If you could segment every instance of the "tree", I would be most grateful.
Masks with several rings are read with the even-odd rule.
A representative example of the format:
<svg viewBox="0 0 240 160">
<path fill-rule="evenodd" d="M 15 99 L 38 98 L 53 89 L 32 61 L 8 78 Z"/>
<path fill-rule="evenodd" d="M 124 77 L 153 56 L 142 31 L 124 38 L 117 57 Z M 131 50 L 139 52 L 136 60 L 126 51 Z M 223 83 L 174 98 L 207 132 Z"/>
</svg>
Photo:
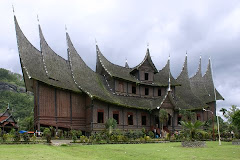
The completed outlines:
<svg viewBox="0 0 240 160">
<path fill-rule="evenodd" d="M 230 109 L 228 110 L 224 116 L 226 118 L 227 118 L 228 121 L 231 125 L 232 121 L 232 118 L 235 113 L 239 110 L 236 105 L 232 105 Z"/>
<path fill-rule="evenodd" d="M 191 141 L 195 140 L 196 136 L 197 133 L 201 131 L 200 127 L 203 126 L 203 122 L 197 120 L 197 121 L 193 123 L 194 122 L 189 121 L 185 122 L 186 121 L 182 121 L 180 122 L 183 128 L 183 132 L 185 132 L 187 136 Z"/>
<path fill-rule="evenodd" d="M 239 110 L 237 111 L 236 111 L 232 117 L 233 126 L 234 124 L 240 132 L 240 110 Z"/>
<path fill-rule="evenodd" d="M 179 112 L 182 116 L 182 121 L 196 121 L 196 114 L 197 113 L 186 110 L 183 109 L 179 110 Z"/>
<path fill-rule="evenodd" d="M 168 119 L 168 114 L 166 110 L 162 109 L 160 109 L 159 114 L 159 119 L 162 125 L 161 124 L 162 127 L 162 131 L 163 129 L 163 123 L 167 121 Z"/>
<path fill-rule="evenodd" d="M 47 143 L 51 143 L 51 132 L 49 128 L 45 128 L 43 132 L 43 134 L 47 141 Z"/>
<path fill-rule="evenodd" d="M 109 135 L 112 133 L 113 129 L 115 129 L 117 125 L 117 121 L 115 119 L 111 118 L 109 118 L 105 124 L 105 126 L 108 131 Z"/>
<path fill-rule="evenodd" d="M 225 115 L 227 111 L 227 109 L 223 108 L 222 109 L 221 107 L 220 112 L 222 112 L 224 116 Z"/>
</svg>

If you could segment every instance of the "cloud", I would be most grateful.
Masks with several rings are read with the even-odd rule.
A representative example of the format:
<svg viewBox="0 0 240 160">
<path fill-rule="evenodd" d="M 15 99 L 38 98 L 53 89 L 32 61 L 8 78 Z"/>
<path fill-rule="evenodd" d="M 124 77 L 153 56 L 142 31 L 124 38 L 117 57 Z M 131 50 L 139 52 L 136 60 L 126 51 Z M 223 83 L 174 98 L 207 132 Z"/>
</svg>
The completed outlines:
<svg viewBox="0 0 240 160">
<path fill-rule="evenodd" d="M 153 0 L 147 1 L 108 0 L 100 1 L 96 0 L 84 1 L 59 1 L 55 0 L 49 1 L 45 0 L 41 1 L 35 1 L 25 0 L 21 1 L 0 1 L 0 17 L 1 21 L 0 30 L 0 67 L 6 68 L 19 73 L 21 70 L 18 57 L 16 40 L 13 20 L 12 3 L 14 4 L 17 17 L 20 25 L 24 33 L 33 45 L 39 49 L 39 41 L 37 15 L 39 15 L 40 23 L 45 37 L 48 43 L 54 51 L 63 57 L 67 59 L 67 50 L 65 34 L 65 25 L 66 25 L 74 45 L 85 62 L 93 69 L 95 69 L 96 58 L 95 43 L 95 38 L 97 39 L 99 46 L 104 55 L 112 62 L 119 65 L 124 65 L 126 57 L 131 68 L 140 63 L 144 57 L 148 42 L 150 46 L 151 57 L 159 70 L 166 64 L 169 53 L 171 55 L 171 68 L 174 78 L 178 76 L 182 68 L 186 51 L 188 52 L 189 68 L 189 76 L 194 75 L 197 70 L 200 55 L 202 55 L 203 74 L 206 70 L 209 56 L 211 56 L 213 63 L 214 79 L 216 87 L 226 100 L 218 102 L 218 108 L 223 107 L 227 108 L 233 104 L 240 105 L 239 94 L 240 96 L 240 85 L 239 81 L 240 75 L 239 69 L 240 49 L 240 24 L 239 20 L 240 14 L 240 3 L 238 0 L 226 1 L 209 1 L 205 0 L 201 1 L 191 1 L 187 0 L 179 1 L 157 1 Z"/>
</svg>

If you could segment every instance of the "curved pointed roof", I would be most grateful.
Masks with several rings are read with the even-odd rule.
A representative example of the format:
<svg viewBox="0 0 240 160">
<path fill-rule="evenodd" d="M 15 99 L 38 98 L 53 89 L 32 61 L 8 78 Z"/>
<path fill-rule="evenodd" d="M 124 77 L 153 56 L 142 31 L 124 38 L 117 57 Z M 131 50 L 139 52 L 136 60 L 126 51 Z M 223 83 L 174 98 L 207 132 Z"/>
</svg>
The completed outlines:
<svg viewBox="0 0 240 160">
<path fill-rule="evenodd" d="M 131 72 L 135 72 L 134 71 L 139 69 L 139 67 L 141 67 L 147 60 L 148 62 L 154 71 L 154 73 L 158 73 L 158 71 L 153 62 L 152 61 L 149 50 L 149 48 L 147 48 L 146 54 L 143 60 L 140 64 L 133 68 Z"/>
<path fill-rule="evenodd" d="M 201 99 L 202 101 L 206 103 L 208 101 L 209 97 L 209 95 L 204 84 L 203 77 L 202 79 L 201 64 L 201 57 L 200 57 L 198 70 L 197 70 L 196 74 L 192 77 L 190 79 L 190 85 L 192 90 L 194 94 L 195 95 Z"/>
<path fill-rule="evenodd" d="M 105 58 L 101 52 L 98 46 L 99 45 L 96 45 L 97 59 L 97 67 L 101 66 L 110 76 L 122 79 L 129 81 L 136 82 L 136 83 L 140 83 L 140 81 L 138 80 L 132 75 L 130 73 L 132 69 L 130 68 L 123 67 L 112 63 Z M 98 68 L 96 70 L 100 75 Z"/>
<path fill-rule="evenodd" d="M 108 91 L 106 89 L 102 83 L 100 75 L 97 74 L 88 67 L 79 55 L 73 45 L 71 41 L 68 33 L 66 33 L 67 42 L 68 46 L 68 58 L 69 58 L 72 75 L 72 77 L 79 88 L 82 90 L 92 98 L 95 97 L 101 99 L 107 100 L 108 101 L 113 102 Z"/>
<path fill-rule="evenodd" d="M 154 74 L 154 83 L 159 85 L 160 86 L 166 86 L 166 88 L 169 84 L 168 85 L 169 78 L 169 74 L 170 72 L 170 76 L 171 86 L 175 86 L 180 85 L 173 77 L 170 70 L 170 59 L 168 59 L 167 63 L 158 73 Z"/>
<path fill-rule="evenodd" d="M 183 86 L 179 87 L 176 87 L 176 96 L 184 101 L 189 108 L 201 108 L 206 107 L 206 104 L 199 99 L 199 98 L 194 95 L 191 89 L 190 82 L 188 74 L 187 61 L 187 55 L 186 55 L 184 63 L 182 70 L 180 74 L 177 78 L 177 82 L 181 84 Z"/>
<path fill-rule="evenodd" d="M 157 99 L 151 99 L 136 97 L 127 96 L 123 96 L 117 95 L 109 89 L 104 86 L 108 85 L 103 83 L 106 82 L 107 84 L 105 77 L 91 70 L 85 63 L 79 55 L 75 49 L 72 43 L 68 34 L 67 32 L 68 53 L 72 74 L 72 76 L 75 82 L 79 87 L 82 90 L 90 96 L 95 99 L 97 99 L 118 105 L 128 107 L 146 109 L 151 109 L 156 107 L 156 105 L 159 105 L 163 99 L 163 95 Z M 99 61 L 105 60 L 100 52 L 97 45 L 98 56 L 100 56 Z"/>
<path fill-rule="evenodd" d="M 15 15 L 14 17 L 15 25 L 17 40 L 18 47 L 20 59 L 20 61 L 22 68 L 25 83 L 28 91 L 32 91 L 32 83 L 31 79 L 35 79 L 37 80 L 53 86 L 65 89 L 68 89 L 77 92 L 82 92 L 75 86 L 73 86 L 69 87 L 64 84 L 54 80 L 50 79 L 49 78 L 46 73 L 43 61 L 42 53 L 31 44 L 25 36 L 19 26 Z"/>
<path fill-rule="evenodd" d="M 210 57 L 209 60 L 209 61 L 207 69 L 203 77 L 204 84 L 208 93 L 209 97 L 209 102 L 212 102 L 218 100 L 224 100 L 224 99 L 215 88 L 214 85 L 213 79 L 212 76 L 211 61 Z"/>
<path fill-rule="evenodd" d="M 64 88 L 72 90 L 78 90 L 71 76 L 71 72 L 69 62 L 57 54 L 50 48 L 45 39 L 42 32 L 40 25 L 39 26 L 40 43 L 41 49 L 42 57 L 45 70 L 48 77 L 50 79 L 57 81 L 59 85 L 64 86 Z"/>
</svg>

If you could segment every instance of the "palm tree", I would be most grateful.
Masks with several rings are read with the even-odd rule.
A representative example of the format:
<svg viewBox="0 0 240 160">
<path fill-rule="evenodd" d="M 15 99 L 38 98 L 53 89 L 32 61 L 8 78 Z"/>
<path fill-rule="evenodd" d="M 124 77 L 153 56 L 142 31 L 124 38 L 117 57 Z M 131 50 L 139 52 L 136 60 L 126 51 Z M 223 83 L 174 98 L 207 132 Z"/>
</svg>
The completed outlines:
<svg viewBox="0 0 240 160">
<path fill-rule="evenodd" d="M 195 112 L 187 111 L 189 110 L 180 109 L 179 112 L 182 116 L 182 120 L 185 121 L 195 121 L 196 119 L 196 113 Z"/>
<path fill-rule="evenodd" d="M 111 118 L 109 118 L 105 124 L 105 126 L 108 131 L 109 135 L 112 133 L 113 129 L 115 129 L 117 125 L 117 121 L 115 119 Z"/>
<path fill-rule="evenodd" d="M 166 110 L 161 109 L 159 112 L 159 119 L 161 123 L 162 129 L 163 131 L 163 123 L 168 120 L 168 114 Z"/>
<path fill-rule="evenodd" d="M 221 107 L 220 112 L 224 113 L 223 114 L 224 116 L 227 111 L 227 109 L 223 108 L 222 109 Z"/>
<path fill-rule="evenodd" d="M 188 121 L 187 122 L 181 121 L 181 124 L 183 128 L 187 135 L 190 139 L 192 141 L 194 140 L 196 135 L 201 129 L 199 129 L 202 125 L 203 127 L 203 122 L 197 120 L 197 121 L 193 123 L 194 122 Z"/>
</svg>

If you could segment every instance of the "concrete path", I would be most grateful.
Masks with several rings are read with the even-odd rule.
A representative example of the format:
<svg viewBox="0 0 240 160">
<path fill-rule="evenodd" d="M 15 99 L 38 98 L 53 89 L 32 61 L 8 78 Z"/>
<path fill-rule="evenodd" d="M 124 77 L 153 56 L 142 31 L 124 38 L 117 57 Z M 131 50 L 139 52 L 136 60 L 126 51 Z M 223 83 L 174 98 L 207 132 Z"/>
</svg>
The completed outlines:
<svg viewBox="0 0 240 160">
<path fill-rule="evenodd" d="M 57 146 L 59 146 L 63 144 L 71 144 L 69 143 L 73 141 L 71 140 L 51 140 L 52 144 L 52 145 Z"/>
</svg>

